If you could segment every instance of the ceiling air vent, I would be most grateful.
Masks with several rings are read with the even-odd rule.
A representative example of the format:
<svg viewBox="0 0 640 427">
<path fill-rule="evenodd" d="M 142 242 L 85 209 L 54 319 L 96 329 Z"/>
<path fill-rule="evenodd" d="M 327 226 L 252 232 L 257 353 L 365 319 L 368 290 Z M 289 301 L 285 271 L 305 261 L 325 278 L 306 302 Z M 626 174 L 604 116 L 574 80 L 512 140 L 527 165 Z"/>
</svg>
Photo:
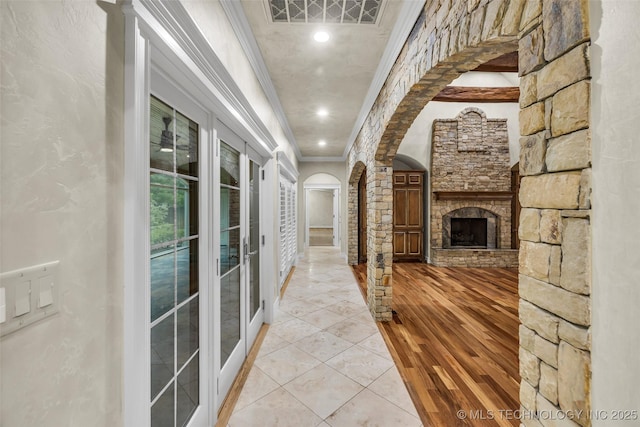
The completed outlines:
<svg viewBox="0 0 640 427">
<path fill-rule="evenodd" d="M 376 22 L 381 6 L 383 0 L 268 0 L 270 10 L 273 22 L 292 23 L 337 23 L 360 24 L 373 24 Z"/>
</svg>

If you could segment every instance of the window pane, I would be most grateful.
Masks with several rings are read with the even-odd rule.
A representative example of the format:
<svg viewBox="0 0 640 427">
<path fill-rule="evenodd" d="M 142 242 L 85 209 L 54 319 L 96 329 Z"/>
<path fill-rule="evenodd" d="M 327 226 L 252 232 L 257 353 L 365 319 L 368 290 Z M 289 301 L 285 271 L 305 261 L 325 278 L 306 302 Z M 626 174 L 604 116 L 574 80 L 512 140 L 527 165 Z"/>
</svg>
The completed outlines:
<svg viewBox="0 0 640 427">
<path fill-rule="evenodd" d="M 177 319 L 177 368 L 179 371 L 187 361 L 199 349 L 199 299 L 196 297 L 178 310 Z"/>
<path fill-rule="evenodd" d="M 237 187 L 239 184 L 240 169 L 239 164 L 239 152 L 235 150 L 223 142 L 220 149 L 220 160 L 221 164 L 220 177 L 221 183 Z"/>
<path fill-rule="evenodd" d="M 240 223 L 240 190 L 227 188 L 228 187 L 221 187 L 220 192 L 220 222 L 221 230 L 226 230 L 230 228 L 238 226 Z"/>
<path fill-rule="evenodd" d="M 174 375 L 174 315 L 171 315 L 162 321 L 151 329 L 151 400 L 153 400 L 157 395 L 172 379 Z"/>
<path fill-rule="evenodd" d="M 240 257 L 240 229 L 235 229 L 226 232 L 222 232 L 220 237 L 221 253 L 221 257 L 220 261 L 221 267 L 221 275 L 223 275 L 236 266 L 239 265 Z"/>
<path fill-rule="evenodd" d="M 259 218 L 260 220 L 259 211 L 259 166 L 251 160 L 250 165 L 250 183 L 249 194 L 250 234 L 249 240 L 251 253 L 259 249 Z"/>
<path fill-rule="evenodd" d="M 198 124 L 176 111 L 176 150 L 177 172 L 181 174 L 193 176 L 198 176 L 198 147 L 199 133 Z"/>
<path fill-rule="evenodd" d="M 177 239 L 197 235 L 198 233 L 198 182 L 179 178 L 176 181 L 176 205 Z"/>
<path fill-rule="evenodd" d="M 167 175 L 155 173 L 151 173 L 150 179 L 151 183 L 150 188 L 150 200 L 151 246 L 176 239 L 174 226 L 175 214 L 174 185 L 176 179 Z"/>
<path fill-rule="evenodd" d="M 197 354 L 183 370 L 178 377 L 177 390 L 177 426 L 185 426 L 199 403 L 199 358 Z"/>
<path fill-rule="evenodd" d="M 252 320 L 254 316 L 260 308 L 260 257 L 259 253 L 257 253 L 251 257 L 250 276 L 250 320 Z"/>
<path fill-rule="evenodd" d="M 156 98 L 151 97 L 150 108 L 150 166 L 153 168 L 174 172 L 174 139 L 173 134 L 174 130 L 173 115 L 173 109 Z"/>
<path fill-rule="evenodd" d="M 199 286 L 198 255 L 198 239 L 193 239 L 189 241 L 182 242 L 178 245 L 177 254 L 177 266 L 178 270 L 177 281 L 177 304 L 179 304 L 191 296 L 198 292 Z"/>
<path fill-rule="evenodd" d="M 150 263 L 151 277 L 151 323 L 170 310 L 174 308 L 175 302 L 175 258 L 174 245 L 154 251 L 152 255 Z"/>
<path fill-rule="evenodd" d="M 240 339 L 240 269 L 236 268 L 227 275 L 221 279 L 221 364 L 223 367 L 228 358 Z"/>
<path fill-rule="evenodd" d="M 174 427 L 174 385 L 172 384 L 151 408 L 151 427 Z"/>
</svg>

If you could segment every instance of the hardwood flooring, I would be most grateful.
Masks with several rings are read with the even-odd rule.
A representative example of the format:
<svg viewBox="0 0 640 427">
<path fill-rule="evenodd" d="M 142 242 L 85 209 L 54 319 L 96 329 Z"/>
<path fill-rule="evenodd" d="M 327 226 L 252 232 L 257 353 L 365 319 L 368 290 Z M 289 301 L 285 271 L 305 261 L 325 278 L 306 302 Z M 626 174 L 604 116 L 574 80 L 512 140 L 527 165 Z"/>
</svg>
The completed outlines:
<svg viewBox="0 0 640 427">
<path fill-rule="evenodd" d="M 445 268 L 413 263 L 395 263 L 393 267 L 393 308 L 395 312 L 392 322 L 378 324 L 425 427 L 476 426 L 516 426 L 520 424 L 513 412 L 519 410 L 518 313 L 517 270 L 493 268 Z M 352 267 L 359 284 L 366 296 L 366 263 Z"/>
</svg>

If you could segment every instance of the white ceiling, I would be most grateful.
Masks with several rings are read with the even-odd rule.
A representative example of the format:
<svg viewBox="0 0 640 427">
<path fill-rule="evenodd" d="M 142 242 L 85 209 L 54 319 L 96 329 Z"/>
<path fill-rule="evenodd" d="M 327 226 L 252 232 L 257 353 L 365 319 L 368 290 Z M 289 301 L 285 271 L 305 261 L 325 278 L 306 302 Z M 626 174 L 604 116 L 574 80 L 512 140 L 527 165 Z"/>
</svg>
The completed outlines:
<svg viewBox="0 0 640 427">
<path fill-rule="evenodd" d="M 361 125 L 363 104 L 372 102 L 379 89 L 370 88 L 399 16 L 402 18 L 404 0 L 385 0 L 376 24 L 352 24 L 272 23 L 267 0 L 241 0 L 243 10 L 256 42 L 285 116 L 303 160 L 342 158 L 348 145 Z M 314 41 L 313 34 L 320 29 L 327 31 L 331 38 L 326 44 Z M 330 113 L 325 117 L 318 116 L 317 112 L 322 107 Z M 410 28 L 405 19 L 400 21 L 406 34 Z M 317 145 L 320 140 L 327 141 L 324 147 Z"/>
</svg>

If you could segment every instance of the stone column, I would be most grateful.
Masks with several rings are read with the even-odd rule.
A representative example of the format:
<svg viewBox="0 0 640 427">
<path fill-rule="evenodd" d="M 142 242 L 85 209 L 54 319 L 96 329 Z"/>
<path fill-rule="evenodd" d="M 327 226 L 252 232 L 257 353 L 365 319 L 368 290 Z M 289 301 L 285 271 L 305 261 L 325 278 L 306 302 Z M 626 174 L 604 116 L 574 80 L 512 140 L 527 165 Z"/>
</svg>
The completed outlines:
<svg viewBox="0 0 640 427">
<path fill-rule="evenodd" d="M 591 250 L 590 199 L 591 189 L 589 36 L 588 31 L 588 5 L 586 1 L 544 0 L 540 9 L 528 5 L 523 14 L 519 54 L 521 80 L 520 115 L 521 146 L 520 165 L 521 184 L 520 259 L 520 342 L 521 406 L 529 413 L 557 413 L 558 409 L 567 415 L 566 425 L 589 426 L 591 374 L 590 336 L 591 316 Z M 549 420 L 541 420 L 539 424 L 529 420 L 524 425 L 557 425 Z"/>
<path fill-rule="evenodd" d="M 368 260 L 367 265 L 367 293 L 368 305 L 373 317 L 377 321 L 389 321 L 393 318 L 391 306 L 392 298 L 393 216 L 393 187 L 392 182 L 393 174 L 392 161 L 384 161 L 375 161 L 373 165 L 366 170 L 373 173 L 367 173 L 367 223 L 368 227 L 367 240 Z"/>
</svg>

